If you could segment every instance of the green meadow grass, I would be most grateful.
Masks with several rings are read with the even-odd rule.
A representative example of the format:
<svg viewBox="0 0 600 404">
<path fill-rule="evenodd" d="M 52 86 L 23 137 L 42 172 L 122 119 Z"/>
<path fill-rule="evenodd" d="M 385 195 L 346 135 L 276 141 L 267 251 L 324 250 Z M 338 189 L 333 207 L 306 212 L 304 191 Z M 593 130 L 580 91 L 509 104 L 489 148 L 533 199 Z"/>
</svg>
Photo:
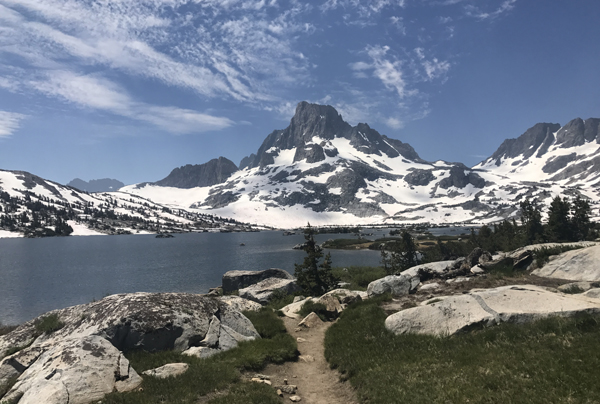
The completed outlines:
<svg viewBox="0 0 600 404">
<path fill-rule="evenodd" d="M 330 364 L 341 372 L 356 389 L 361 401 L 371 404 L 409 403 L 413 404 L 450 403 L 600 403 L 600 384 L 598 380 L 600 365 L 600 318 L 589 316 L 573 318 L 551 318 L 528 324 L 504 324 L 490 328 L 448 337 L 409 335 L 396 336 L 385 329 L 384 322 L 386 315 L 375 299 L 354 305 L 343 312 L 340 318 L 327 332 L 325 340 L 325 355 Z"/>
</svg>

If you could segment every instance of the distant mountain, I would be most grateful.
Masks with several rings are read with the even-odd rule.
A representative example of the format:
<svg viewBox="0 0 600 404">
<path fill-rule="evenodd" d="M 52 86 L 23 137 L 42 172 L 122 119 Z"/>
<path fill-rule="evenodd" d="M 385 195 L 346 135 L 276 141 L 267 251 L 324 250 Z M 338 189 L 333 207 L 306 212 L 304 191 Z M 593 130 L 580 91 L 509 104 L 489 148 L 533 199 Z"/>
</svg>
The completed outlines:
<svg viewBox="0 0 600 404">
<path fill-rule="evenodd" d="M 12 171 L 0 170 L 0 237 L 20 236 L 39 237 L 62 235 L 122 234 L 139 233 L 235 230 L 251 230 L 250 226 L 227 219 L 221 219 L 205 213 L 166 205 L 123 192 L 95 193 L 82 192 L 70 186 L 65 186 L 23 171 Z"/>
<path fill-rule="evenodd" d="M 240 170 L 234 172 L 222 182 L 209 186 L 165 191 L 159 183 L 125 187 L 124 190 L 149 199 L 246 221 L 281 227 L 334 224 L 414 224 L 418 223 L 447 224 L 490 223 L 517 216 L 519 203 L 526 198 L 546 206 L 555 195 L 575 196 L 581 195 L 589 199 L 593 207 L 597 205 L 600 174 L 598 159 L 598 119 L 575 120 L 562 127 L 558 124 L 538 123 L 516 139 L 507 139 L 491 157 L 471 169 L 463 164 L 443 161 L 427 162 L 408 144 L 381 134 L 364 123 L 352 126 L 345 122 L 333 107 L 301 102 L 287 128 L 270 133 L 256 152 L 241 160 Z"/>
<path fill-rule="evenodd" d="M 91 180 L 87 182 L 78 178 L 75 178 L 67 184 L 67 185 L 78 189 L 82 191 L 91 192 L 109 192 L 116 191 L 125 185 L 125 184 L 115 179 L 110 179 L 108 178 L 95 180 Z"/>
<path fill-rule="evenodd" d="M 223 157 L 216 158 L 206 163 L 198 165 L 186 165 L 175 169 L 165 178 L 154 183 L 156 185 L 168 187 L 186 188 L 203 187 L 207 187 L 225 182 L 234 172 L 238 171 L 238 167 L 231 161 Z"/>
<path fill-rule="evenodd" d="M 500 176 L 508 177 L 512 180 L 535 182 L 546 185 L 554 183 L 559 183 L 564 186 L 577 186 L 597 191 L 600 179 L 600 119 L 591 118 L 584 121 L 580 118 L 576 118 L 562 127 L 558 124 L 540 123 L 531 128 L 518 138 L 505 140 L 496 152 L 489 158 L 473 168 L 482 169 Z"/>
</svg>

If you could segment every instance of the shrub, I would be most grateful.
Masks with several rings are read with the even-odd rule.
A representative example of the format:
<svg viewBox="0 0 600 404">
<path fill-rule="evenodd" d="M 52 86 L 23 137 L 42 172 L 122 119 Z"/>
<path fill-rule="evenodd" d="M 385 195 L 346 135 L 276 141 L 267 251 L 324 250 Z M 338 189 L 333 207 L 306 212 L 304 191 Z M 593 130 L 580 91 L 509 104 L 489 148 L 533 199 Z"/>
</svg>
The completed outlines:
<svg viewBox="0 0 600 404">
<path fill-rule="evenodd" d="M 283 322 L 271 308 L 267 307 L 263 307 L 259 312 L 251 311 L 242 312 L 252 323 L 262 338 L 272 338 L 276 335 L 286 333 L 286 329 Z"/>
<path fill-rule="evenodd" d="M 313 312 L 318 315 L 321 320 L 326 321 L 332 320 L 335 318 L 335 314 L 328 312 L 325 305 L 320 303 L 316 303 L 309 300 L 303 304 L 301 308 L 298 313 L 301 317 L 305 317 Z"/>
<path fill-rule="evenodd" d="M 64 327 L 64 323 L 61 322 L 57 314 L 50 314 L 43 317 L 38 320 L 35 324 L 36 331 L 41 334 L 45 333 L 46 334 L 50 334 Z"/>
<path fill-rule="evenodd" d="M 365 290 L 370 282 L 382 278 L 386 276 L 385 270 L 381 267 L 373 267 L 351 266 L 350 267 L 344 268 L 337 267 L 333 269 L 333 274 L 341 280 L 341 281 L 350 283 L 347 289 L 356 290 Z"/>
<path fill-rule="evenodd" d="M 17 326 L 9 325 L 3 325 L 0 321 L 0 336 L 5 335 L 11 332 L 15 329 L 17 328 Z"/>
</svg>

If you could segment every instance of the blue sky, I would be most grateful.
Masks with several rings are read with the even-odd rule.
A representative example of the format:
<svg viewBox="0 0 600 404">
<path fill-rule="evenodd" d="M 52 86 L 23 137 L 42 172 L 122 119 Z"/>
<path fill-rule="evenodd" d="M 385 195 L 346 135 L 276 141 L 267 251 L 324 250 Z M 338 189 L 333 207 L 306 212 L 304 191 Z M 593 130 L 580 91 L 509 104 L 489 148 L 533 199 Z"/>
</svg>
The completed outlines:
<svg viewBox="0 0 600 404">
<path fill-rule="evenodd" d="M 202 163 L 222 155 L 238 163 L 242 157 L 256 151 L 269 132 L 287 127 L 297 102 L 304 100 L 332 105 L 351 123 L 365 122 L 383 134 L 410 143 L 424 159 L 459 161 L 471 166 L 493 153 L 505 138 L 516 137 L 538 122 L 565 123 L 574 118 L 600 117 L 600 3 L 596 0 L 322 0 L 306 2 L 291 0 L 0 0 L 0 169 L 24 170 L 65 184 L 76 176 L 85 180 L 109 177 L 128 183 L 160 180 L 177 166 Z"/>
</svg>

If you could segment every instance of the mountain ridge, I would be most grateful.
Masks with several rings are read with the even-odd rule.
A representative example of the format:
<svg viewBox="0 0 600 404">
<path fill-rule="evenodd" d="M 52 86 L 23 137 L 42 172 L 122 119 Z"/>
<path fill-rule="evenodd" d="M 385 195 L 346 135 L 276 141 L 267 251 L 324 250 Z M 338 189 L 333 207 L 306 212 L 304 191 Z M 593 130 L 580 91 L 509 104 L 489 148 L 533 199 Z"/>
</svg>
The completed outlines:
<svg viewBox="0 0 600 404">
<path fill-rule="evenodd" d="M 598 140 L 598 119 L 574 120 L 563 126 L 552 123 L 537 123 L 515 139 L 506 139 L 490 157 L 473 167 L 441 160 L 430 162 L 423 160 L 409 144 L 384 136 L 363 122 L 353 126 L 344 121 L 332 106 L 300 102 L 287 128 L 274 131 L 267 135 L 258 150 L 241 160 L 240 169 L 224 181 L 213 186 L 189 190 L 185 197 L 159 196 L 164 203 L 182 203 L 189 208 L 280 227 L 285 223 L 289 227 L 305 225 L 308 217 L 313 224 L 418 223 L 487 223 L 517 216 L 519 203 L 524 197 L 543 204 L 555 194 L 582 195 L 591 199 L 598 191 L 586 181 L 573 182 L 573 186 L 562 184 L 573 179 L 569 172 L 579 174 L 597 162 L 593 158 L 588 162 L 590 142 Z M 157 196 L 158 190 L 148 185 L 134 191 L 151 198 Z M 513 181 L 515 167 L 521 169 L 520 177 Z M 541 169 L 530 172 L 524 168 L 530 164 Z M 574 148 L 581 148 L 574 154 L 568 152 Z"/>
</svg>

